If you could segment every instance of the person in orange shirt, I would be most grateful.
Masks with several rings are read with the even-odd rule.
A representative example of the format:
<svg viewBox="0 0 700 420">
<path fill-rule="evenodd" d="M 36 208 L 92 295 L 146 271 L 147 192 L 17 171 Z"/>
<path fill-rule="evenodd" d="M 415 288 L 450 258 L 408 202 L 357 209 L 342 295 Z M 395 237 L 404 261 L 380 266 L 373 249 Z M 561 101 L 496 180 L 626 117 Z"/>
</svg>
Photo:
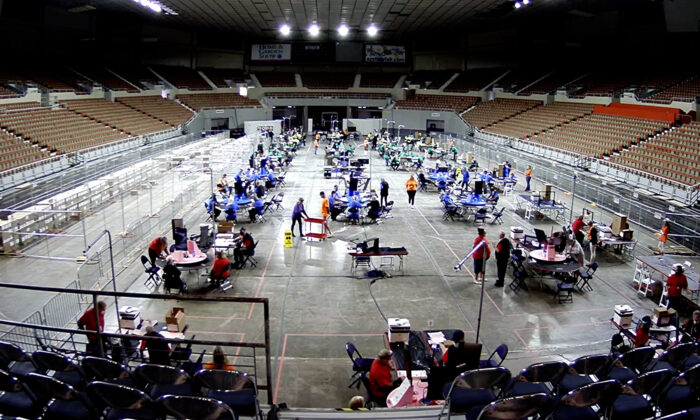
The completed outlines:
<svg viewBox="0 0 700 420">
<path fill-rule="evenodd" d="M 530 191 L 530 183 L 532 175 L 532 169 L 530 165 L 529 164 L 525 172 L 526 183 L 526 187 L 525 191 Z"/>
<path fill-rule="evenodd" d="M 408 196 L 408 202 L 412 209 L 413 207 L 414 209 L 414 202 L 416 193 L 418 186 L 418 182 L 415 178 L 414 175 L 410 175 L 410 177 L 405 183 Z"/>
<path fill-rule="evenodd" d="M 324 220 L 324 233 L 327 233 L 327 237 L 333 237 L 333 234 L 329 226 L 328 222 L 328 218 L 330 215 L 330 202 L 323 191 L 320 195 L 322 199 L 321 210 L 321 215 Z"/>
<path fill-rule="evenodd" d="M 206 363 L 203 368 L 206 369 L 231 370 L 235 370 L 235 366 L 229 363 L 221 347 L 217 345 L 213 352 L 212 360 Z"/>
<path fill-rule="evenodd" d="M 659 254 L 664 255 L 664 248 L 670 232 L 670 227 L 668 221 L 669 220 L 665 220 L 659 232 L 655 233 L 659 240 L 658 244 Z"/>
<path fill-rule="evenodd" d="M 319 144 L 319 142 L 316 138 L 314 141 L 314 154 L 316 155 L 318 150 Z"/>
</svg>

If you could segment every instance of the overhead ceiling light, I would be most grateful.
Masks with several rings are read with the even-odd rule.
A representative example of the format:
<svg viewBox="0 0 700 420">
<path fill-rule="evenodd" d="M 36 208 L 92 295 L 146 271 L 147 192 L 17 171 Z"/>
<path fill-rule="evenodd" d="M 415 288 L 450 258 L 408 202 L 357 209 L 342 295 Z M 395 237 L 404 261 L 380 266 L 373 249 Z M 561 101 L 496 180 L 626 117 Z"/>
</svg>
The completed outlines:
<svg viewBox="0 0 700 420">
<path fill-rule="evenodd" d="M 165 10 L 169 14 L 178 14 L 168 8 L 162 6 L 160 2 L 153 0 L 132 0 L 136 3 L 157 13 L 161 13 Z"/>
<path fill-rule="evenodd" d="M 520 1 L 516 1 L 514 5 L 515 9 L 519 9 L 523 6 L 522 5 Z"/>
<path fill-rule="evenodd" d="M 525 5 L 526 5 L 530 4 L 530 0 L 524 0 L 521 2 Z"/>
<path fill-rule="evenodd" d="M 318 25 L 314 23 L 315 24 L 310 25 L 308 29 L 309 34 L 314 37 L 319 35 L 320 31 L 320 29 Z"/>
<path fill-rule="evenodd" d="M 280 33 L 284 36 L 288 36 L 290 34 L 291 30 L 290 26 L 287 24 L 283 24 L 279 29 Z"/>
<path fill-rule="evenodd" d="M 373 24 L 367 28 L 367 32 L 369 36 L 373 37 L 377 35 L 378 31 L 377 27 Z"/>
<path fill-rule="evenodd" d="M 343 24 L 341 24 L 338 28 L 338 34 L 342 37 L 344 37 L 348 35 L 349 33 L 349 29 L 347 25 Z"/>
</svg>

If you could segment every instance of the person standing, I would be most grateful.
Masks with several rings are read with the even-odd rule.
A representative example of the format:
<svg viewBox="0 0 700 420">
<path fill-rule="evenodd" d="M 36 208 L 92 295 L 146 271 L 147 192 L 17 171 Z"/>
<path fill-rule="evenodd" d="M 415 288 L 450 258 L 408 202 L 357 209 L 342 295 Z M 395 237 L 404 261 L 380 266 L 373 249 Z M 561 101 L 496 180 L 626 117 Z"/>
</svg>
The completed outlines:
<svg viewBox="0 0 700 420">
<path fill-rule="evenodd" d="M 497 267 L 497 274 L 498 278 L 495 284 L 496 287 L 503 287 L 508 264 L 512 248 L 512 245 L 510 241 L 506 236 L 505 232 L 501 230 L 499 233 L 499 241 L 496 247 L 495 251 Z"/>
<path fill-rule="evenodd" d="M 462 176 L 462 180 L 461 187 L 463 190 L 469 187 L 470 177 L 469 170 L 468 172 L 467 168 L 463 168 L 461 174 Z"/>
<path fill-rule="evenodd" d="M 314 139 L 314 154 L 316 155 L 318 150 L 319 144 L 319 143 L 318 139 Z"/>
<path fill-rule="evenodd" d="M 156 237 L 149 245 L 148 252 L 150 261 L 153 267 L 156 267 L 156 259 L 161 257 L 162 253 L 169 255 L 167 248 L 167 241 L 166 237 Z"/>
<path fill-rule="evenodd" d="M 482 228 L 478 228 L 478 235 L 473 244 L 473 249 L 482 242 L 485 244 L 471 256 L 474 262 L 475 284 L 482 284 L 485 280 L 485 263 L 490 257 L 491 252 L 486 237 L 486 231 Z M 479 280 L 480 275 L 482 280 L 480 282 Z"/>
<path fill-rule="evenodd" d="M 582 229 L 585 225 L 584 221 L 583 220 L 583 215 L 579 215 L 573 222 L 571 226 L 571 228 L 577 242 L 581 245 L 583 244 L 584 236 Z"/>
<path fill-rule="evenodd" d="M 590 257 L 589 264 L 593 264 L 596 259 L 596 252 L 598 244 L 598 231 L 593 222 L 594 221 L 589 221 L 588 224 L 589 229 L 588 230 L 588 237 L 590 249 Z"/>
<path fill-rule="evenodd" d="M 411 208 L 415 208 L 415 197 L 418 186 L 418 182 L 415 178 L 414 175 L 410 175 L 410 178 L 405 182 L 406 189 L 408 196 L 408 202 Z"/>
<path fill-rule="evenodd" d="M 388 182 L 383 178 L 382 177 L 380 184 L 380 204 L 384 206 L 386 206 L 388 202 L 389 186 Z"/>
<path fill-rule="evenodd" d="M 302 216 L 308 218 L 307 214 L 304 207 L 304 199 L 300 197 L 297 203 L 296 203 L 292 213 L 292 225 L 291 229 L 293 238 L 295 236 L 293 232 L 296 223 L 298 223 L 299 227 L 299 233 L 301 238 L 305 237 L 302 230 Z"/>
<path fill-rule="evenodd" d="M 78 319 L 77 324 L 78 328 L 82 330 L 95 331 L 104 331 L 104 315 L 106 308 L 106 303 L 103 301 L 97 301 L 97 314 L 95 313 L 96 309 L 94 307 L 85 311 L 82 316 Z M 88 341 L 86 345 L 86 353 L 90 355 L 101 356 L 101 343 L 96 334 L 88 334 L 87 337 Z"/>
<path fill-rule="evenodd" d="M 324 233 L 327 233 L 327 237 L 333 237 L 333 234 L 329 226 L 328 219 L 330 215 L 330 202 L 323 191 L 320 194 L 322 200 L 321 207 L 321 215 L 324 220 Z"/>
<path fill-rule="evenodd" d="M 530 184 L 532 176 L 532 168 L 529 164 L 525 172 L 526 186 L 525 192 L 526 191 L 530 191 Z"/>
<path fill-rule="evenodd" d="M 682 294 L 682 290 L 688 288 L 687 278 L 684 273 L 684 267 L 680 264 L 676 264 L 674 267 L 674 272 L 668 278 L 666 282 L 668 301 L 668 308 L 672 308 L 679 312 L 680 308 L 680 302 Z"/>
<path fill-rule="evenodd" d="M 664 248 L 670 232 L 670 226 L 668 220 L 664 220 L 663 224 L 659 232 L 654 234 L 659 238 L 658 246 L 659 254 L 664 255 Z"/>
</svg>

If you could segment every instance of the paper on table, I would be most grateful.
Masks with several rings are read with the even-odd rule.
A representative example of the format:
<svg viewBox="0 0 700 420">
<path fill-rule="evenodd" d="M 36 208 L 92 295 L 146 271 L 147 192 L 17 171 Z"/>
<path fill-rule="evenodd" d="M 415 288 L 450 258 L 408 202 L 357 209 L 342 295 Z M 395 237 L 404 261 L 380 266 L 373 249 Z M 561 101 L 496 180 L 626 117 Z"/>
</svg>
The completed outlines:
<svg viewBox="0 0 700 420">
<path fill-rule="evenodd" d="M 428 333 L 429 339 L 429 344 L 440 344 L 444 343 L 445 339 L 446 339 L 444 333 L 440 331 L 436 332 L 430 332 Z"/>
</svg>

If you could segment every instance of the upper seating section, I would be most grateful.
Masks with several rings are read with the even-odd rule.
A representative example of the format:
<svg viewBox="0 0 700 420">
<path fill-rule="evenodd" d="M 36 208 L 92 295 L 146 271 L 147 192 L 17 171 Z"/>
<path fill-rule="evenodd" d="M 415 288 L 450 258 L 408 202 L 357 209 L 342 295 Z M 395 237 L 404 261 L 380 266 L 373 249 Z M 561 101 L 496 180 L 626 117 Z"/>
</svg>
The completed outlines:
<svg viewBox="0 0 700 420">
<path fill-rule="evenodd" d="M 260 83 L 262 87 L 296 87 L 295 73 L 291 72 L 256 72 L 255 75 Z"/>
<path fill-rule="evenodd" d="M 247 98 L 235 93 L 215 93 L 213 94 L 191 94 L 177 95 L 176 98 L 189 107 L 198 111 L 205 108 L 242 108 L 259 107 L 260 105 L 259 101 Z"/>
<path fill-rule="evenodd" d="M 86 65 L 75 68 L 77 72 L 108 89 L 114 91 L 126 91 L 134 93 L 139 91 L 136 87 L 125 81 L 108 70 L 106 68 L 97 66 Z"/>
<path fill-rule="evenodd" d="M 211 90 L 212 88 L 201 76 L 198 72 L 192 69 L 180 66 L 161 66 L 152 66 L 153 70 L 175 87 L 179 89 L 200 90 Z"/>
<path fill-rule="evenodd" d="M 518 95 L 543 94 L 548 94 L 553 92 L 560 88 L 565 87 L 572 82 L 583 76 L 582 72 L 573 69 L 571 70 L 559 70 L 555 71 L 528 87 L 518 92 Z"/>
<path fill-rule="evenodd" d="M 611 72 L 600 72 L 589 74 L 570 84 L 568 90 L 570 97 L 599 96 L 612 96 L 621 93 L 630 83 L 628 78 L 624 77 L 620 74 Z"/>
<path fill-rule="evenodd" d="M 92 82 L 66 68 L 59 67 L 52 68 L 46 67 L 39 68 L 39 67 L 22 70 L 22 74 L 28 79 L 51 92 L 65 92 L 88 93 L 92 90 Z"/>
<path fill-rule="evenodd" d="M 546 70 L 525 68 L 527 69 L 517 68 L 519 69 L 514 69 L 497 81 L 493 86 L 503 89 L 504 92 L 516 92 L 533 82 L 539 79 L 549 72 Z"/>
<path fill-rule="evenodd" d="M 306 72 L 301 75 L 304 86 L 310 89 L 346 89 L 352 87 L 353 85 L 356 74 L 349 72 Z"/>
<path fill-rule="evenodd" d="M 304 91 L 300 92 L 266 92 L 265 97 L 282 98 L 321 98 L 325 97 L 346 98 L 380 99 L 384 99 L 390 97 L 390 93 L 368 92 L 358 92 L 336 91 Z"/>
<path fill-rule="evenodd" d="M 484 88 L 504 73 L 507 71 L 503 68 L 483 68 L 481 69 L 473 69 L 462 73 L 449 84 L 445 90 L 449 92 L 459 92 L 478 91 Z"/>
<path fill-rule="evenodd" d="M 147 68 L 141 65 L 130 65 L 132 66 L 110 67 L 112 71 L 121 77 L 127 80 L 141 89 L 151 89 L 156 85 L 161 84 L 158 78 Z"/>
<path fill-rule="evenodd" d="M 694 185 L 700 182 L 700 167 L 698 163 L 700 159 L 700 122 L 694 122 L 672 129 L 652 139 L 625 151 L 618 156 L 612 157 L 609 161 L 622 165 L 653 175 L 669 179 L 688 185 Z"/>
<path fill-rule="evenodd" d="M 621 116 L 598 114 L 591 114 L 555 127 L 551 130 L 533 136 L 530 140 L 534 142 L 561 149 L 585 156 L 601 158 L 609 156 L 638 144 L 652 136 L 657 134 L 668 128 L 669 124 L 662 122 Z"/>
<path fill-rule="evenodd" d="M 438 110 L 455 112 L 459 113 L 469 108 L 478 102 L 479 97 L 462 96 L 440 95 L 431 95 L 417 94 L 413 99 L 401 100 L 396 102 L 396 108 L 405 109 L 430 110 Z"/>
<path fill-rule="evenodd" d="M 241 83 L 245 83 L 246 77 L 242 70 L 236 69 L 225 69 L 203 68 L 200 70 L 219 88 L 236 87 L 236 84 Z"/>
<path fill-rule="evenodd" d="M 392 88 L 396 85 L 401 75 L 400 73 L 381 73 L 370 72 L 361 74 L 360 87 L 367 88 Z"/>
<path fill-rule="evenodd" d="M 689 102 L 695 101 L 700 95 L 700 76 L 695 76 L 673 86 L 648 96 L 644 101 L 646 102 L 670 104 L 672 101 Z"/>
<path fill-rule="evenodd" d="M 493 124 L 504 120 L 541 104 L 541 101 L 526 100 L 502 98 L 498 98 L 491 101 L 483 102 L 479 104 L 473 109 L 462 115 L 468 123 L 477 128 L 482 129 Z"/>
<path fill-rule="evenodd" d="M 132 97 L 121 97 L 116 100 L 145 114 L 153 117 L 175 127 L 185 122 L 194 114 L 184 107 L 174 101 L 165 99 L 159 96 L 136 96 Z"/>
<path fill-rule="evenodd" d="M 20 138 L 47 150 L 59 153 L 65 153 L 100 145 L 126 138 L 126 135 L 108 126 L 77 114 L 67 109 L 29 108 L 30 109 L 17 110 L 0 115 L 0 127 Z"/>
<path fill-rule="evenodd" d="M 405 80 L 405 85 L 418 85 L 422 88 L 429 89 L 438 89 L 448 81 L 457 71 L 448 70 L 446 71 L 417 71 L 407 76 Z"/>
<path fill-rule="evenodd" d="M 86 99 L 84 100 L 77 100 L 63 101 L 62 104 L 72 111 L 123 132 L 131 136 L 139 135 L 167 130 L 172 127 L 162 122 L 117 102 L 110 102 L 103 99 Z"/>
<path fill-rule="evenodd" d="M 528 111 L 522 113 L 486 128 L 485 131 L 506 136 L 524 139 L 535 135 L 541 132 L 583 116 L 592 113 L 593 109 L 593 105 L 576 103 L 556 102 L 548 105 L 536 107 Z"/>
<path fill-rule="evenodd" d="M 2 85 L 0 85 L 0 99 L 3 98 L 7 98 L 19 96 L 16 92 Z"/>
</svg>

